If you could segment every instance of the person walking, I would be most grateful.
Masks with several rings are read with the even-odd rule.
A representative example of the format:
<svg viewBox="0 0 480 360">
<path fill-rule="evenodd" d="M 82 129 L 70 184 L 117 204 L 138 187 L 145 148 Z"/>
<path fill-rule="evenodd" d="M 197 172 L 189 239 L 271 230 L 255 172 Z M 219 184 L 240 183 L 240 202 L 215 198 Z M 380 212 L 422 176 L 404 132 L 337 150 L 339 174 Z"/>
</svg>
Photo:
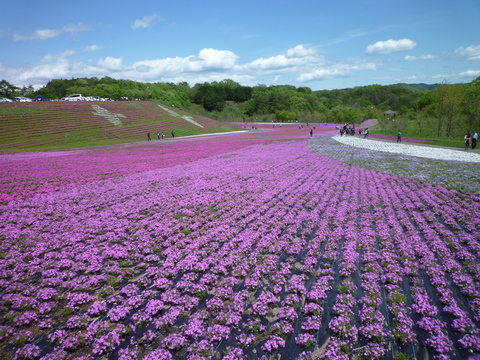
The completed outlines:
<svg viewBox="0 0 480 360">
<path fill-rule="evenodd" d="M 314 136 L 313 135 L 313 129 L 310 129 L 310 137 Z"/>
<path fill-rule="evenodd" d="M 172 139 L 173 138 L 175 137 L 175 133 L 173 129 L 171 132 Z"/>
<path fill-rule="evenodd" d="M 466 134 L 464 138 L 465 142 L 465 149 L 463 150 L 468 150 L 468 149 L 470 145 L 470 134 L 467 134 L 467 136 Z"/>
<path fill-rule="evenodd" d="M 402 133 L 403 132 L 399 131 L 397 133 L 397 142 L 401 142 Z"/>
<path fill-rule="evenodd" d="M 471 136 L 471 142 L 472 150 L 474 150 L 476 146 L 478 138 L 478 133 L 477 135 L 476 131 L 473 131 L 472 135 Z"/>
<path fill-rule="evenodd" d="M 160 138 L 160 133 L 158 131 L 157 135 L 158 141 Z"/>
<path fill-rule="evenodd" d="M 149 132 L 148 131 L 147 136 L 148 141 L 151 141 L 151 137 Z"/>
<path fill-rule="evenodd" d="M 364 131 L 364 138 L 366 138 L 368 136 L 369 132 L 368 128 L 367 127 Z"/>
</svg>

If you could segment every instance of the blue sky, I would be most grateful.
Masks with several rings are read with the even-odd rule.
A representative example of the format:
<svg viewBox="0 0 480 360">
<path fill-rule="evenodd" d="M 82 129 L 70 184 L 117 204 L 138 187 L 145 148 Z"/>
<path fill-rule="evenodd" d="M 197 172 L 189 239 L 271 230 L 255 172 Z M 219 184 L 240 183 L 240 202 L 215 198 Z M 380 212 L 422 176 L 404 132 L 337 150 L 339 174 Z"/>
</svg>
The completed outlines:
<svg viewBox="0 0 480 360">
<path fill-rule="evenodd" d="M 231 79 L 243 85 L 254 86 L 259 84 L 307 86 L 314 90 L 346 88 L 374 84 L 385 85 L 399 83 L 467 83 L 480 76 L 480 0 L 474 0 L 336 0 L 306 0 L 284 1 L 262 0 L 222 1 L 143 0 L 91 1 L 23 0 L 2 2 L 0 9 L 0 77 L 17 86 L 32 85 L 37 89 L 52 79 L 107 76 L 145 82 L 200 83 Z"/>
</svg>

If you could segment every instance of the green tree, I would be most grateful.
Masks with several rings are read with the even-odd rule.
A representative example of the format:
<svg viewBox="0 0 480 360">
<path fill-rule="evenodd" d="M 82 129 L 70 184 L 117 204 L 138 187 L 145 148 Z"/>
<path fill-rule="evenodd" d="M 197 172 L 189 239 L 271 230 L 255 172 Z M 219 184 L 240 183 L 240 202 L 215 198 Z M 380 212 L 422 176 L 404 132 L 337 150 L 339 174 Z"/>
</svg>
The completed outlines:
<svg viewBox="0 0 480 360">
<path fill-rule="evenodd" d="M 298 92 L 308 94 L 312 94 L 312 90 L 308 87 L 299 87 L 297 90 Z"/>
<path fill-rule="evenodd" d="M 358 118 L 360 118 L 360 113 L 359 109 L 357 109 L 347 106 L 341 105 L 335 107 L 328 112 L 327 118 L 329 122 L 334 123 L 355 123 Z"/>
<path fill-rule="evenodd" d="M 470 132 L 475 131 L 480 132 L 480 76 L 464 87 L 464 94 L 462 104 L 462 112 L 465 116 L 466 120 L 465 131 Z"/>
<path fill-rule="evenodd" d="M 29 84 L 28 86 L 22 86 L 22 87 L 19 91 L 22 96 L 31 96 L 34 92 L 34 90 L 33 85 Z"/>
<path fill-rule="evenodd" d="M 275 114 L 275 118 L 277 121 L 284 122 L 288 122 L 288 121 L 297 119 L 297 117 L 295 113 L 293 112 L 282 110 L 281 111 L 277 111 Z"/>
<path fill-rule="evenodd" d="M 225 106 L 225 101 L 222 96 L 221 96 L 214 91 L 212 90 L 205 94 L 203 101 L 203 105 L 206 110 L 209 111 L 222 111 Z"/>
<path fill-rule="evenodd" d="M 269 93 L 268 89 L 266 85 L 260 85 L 253 88 L 252 95 L 250 99 L 247 102 L 245 106 L 245 111 L 247 115 L 252 116 L 256 114 L 260 115 L 269 114 Z"/>
<path fill-rule="evenodd" d="M 2 80 L 1 82 L 0 80 L 0 95 L 3 97 L 11 97 L 11 95 L 15 92 L 19 90 L 19 88 L 11 84 L 7 81 L 6 80 Z"/>
<path fill-rule="evenodd" d="M 61 98 L 66 96 L 68 86 L 71 81 L 62 79 L 56 79 L 49 81 L 45 87 L 41 89 L 40 88 L 41 92 L 36 92 L 41 95 L 44 95 L 51 99 L 61 99 Z"/>
<path fill-rule="evenodd" d="M 194 87 L 193 103 L 202 104 L 204 108 L 208 111 L 221 111 L 225 106 L 225 90 L 223 85 L 222 85 L 215 82 L 211 84 L 210 83 L 196 84 Z"/>
<path fill-rule="evenodd" d="M 457 121 L 460 110 L 462 93 L 462 85 L 458 84 L 456 85 L 452 85 L 446 81 L 441 84 L 441 85 L 436 91 L 436 107 L 435 111 L 438 122 L 437 127 L 437 136 L 444 134 L 448 137 L 452 136 L 452 131 L 456 121 Z"/>
</svg>

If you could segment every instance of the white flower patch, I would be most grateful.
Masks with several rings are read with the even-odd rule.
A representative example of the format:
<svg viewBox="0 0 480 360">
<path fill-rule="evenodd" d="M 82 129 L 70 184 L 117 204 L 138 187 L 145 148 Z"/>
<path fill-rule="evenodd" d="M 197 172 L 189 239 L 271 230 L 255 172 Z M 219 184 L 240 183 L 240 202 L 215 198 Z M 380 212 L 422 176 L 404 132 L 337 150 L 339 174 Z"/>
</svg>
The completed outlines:
<svg viewBox="0 0 480 360">
<path fill-rule="evenodd" d="M 192 117 L 184 115 L 185 116 L 182 116 L 183 119 L 193 124 L 202 128 L 203 128 L 203 126 L 195 121 L 194 121 Z"/>
<path fill-rule="evenodd" d="M 169 113 L 172 116 L 178 117 L 179 115 L 174 111 L 166 107 L 159 104 L 158 106 Z"/>
<path fill-rule="evenodd" d="M 126 116 L 120 113 L 113 113 L 103 108 L 98 105 L 92 105 L 92 109 L 97 110 L 92 114 L 104 117 L 110 122 L 115 125 L 119 127 L 123 125 L 119 117 L 126 118 Z"/>
<path fill-rule="evenodd" d="M 183 115 L 185 116 L 181 116 L 174 111 L 166 107 L 159 104 L 158 106 L 169 113 L 171 116 L 180 117 L 185 120 L 193 124 L 202 128 L 204 128 L 204 126 L 193 120 L 193 118 L 189 116 Z"/>
<path fill-rule="evenodd" d="M 379 151 L 406 155 L 441 160 L 448 160 L 480 163 L 480 155 L 478 154 L 462 150 L 451 150 L 438 147 L 422 146 L 392 142 L 376 141 L 358 137 L 344 136 L 334 135 L 333 139 L 346 145 Z"/>
</svg>

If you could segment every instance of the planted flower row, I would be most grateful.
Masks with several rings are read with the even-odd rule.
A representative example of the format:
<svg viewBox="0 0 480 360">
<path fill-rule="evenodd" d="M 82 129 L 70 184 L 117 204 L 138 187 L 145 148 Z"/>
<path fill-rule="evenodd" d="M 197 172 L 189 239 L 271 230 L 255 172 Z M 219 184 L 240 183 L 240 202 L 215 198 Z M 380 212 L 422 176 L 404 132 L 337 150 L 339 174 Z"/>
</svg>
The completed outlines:
<svg viewBox="0 0 480 360">
<path fill-rule="evenodd" d="M 125 359 L 148 359 L 253 358 L 345 359 L 356 356 L 377 360 L 402 353 L 413 356 L 428 352 L 431 357 L 461 359 L 478 353 L 478 328 L 480 317 L 478 253 L 480 208 L 473 201 L 469 209 L 463 208 L 466 196 L 452 191 L 347 165 L 307 150 L 302 140 L 249 146 L 224 155 L 207 157 L 207 153 L 191 162 L 180 159 L 179 164 L 98 181 L 86 181 L 83 186 L 15 201 L 2 206 L 0 234 L 1 342 L 3 352 L 17 358 L 61 358 L 94 359 L 100 356 Z M 94 173 L 87 161 L 77 163 L 77 170 Z"/>
</svg>

